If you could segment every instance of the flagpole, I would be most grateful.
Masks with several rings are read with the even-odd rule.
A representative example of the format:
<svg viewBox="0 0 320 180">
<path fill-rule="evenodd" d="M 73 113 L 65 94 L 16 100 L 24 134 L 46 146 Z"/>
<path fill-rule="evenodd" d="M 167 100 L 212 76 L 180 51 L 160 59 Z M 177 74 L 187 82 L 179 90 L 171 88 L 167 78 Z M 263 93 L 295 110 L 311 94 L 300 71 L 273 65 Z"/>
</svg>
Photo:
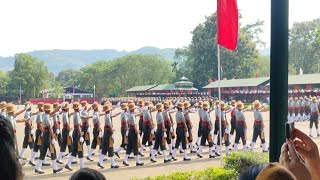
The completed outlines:
<svg viewBox="0 0 320 180">
<path fill-rule="evenodd" d="M 220 158 L 221 168 L 223 165 L 222 158 L 223 154 L 222 151 L 222 135 L 221 128 L 222 130 L 221 123 L 222 123 L 221 120 L 221 110 L 222 112 L 221 105 L 221 88 L 220 84 L 221 78 L 221 72 L 220 55 L 220 47 L 218 43 L 217 46 L 217 50 L 218 66 L 218 97 L 219 103 L 218 107 L 219 109 L 218 113 L 219 117 L 219 136 L 220 146 L 219 144 L 220 152 Z"/>
</svg>

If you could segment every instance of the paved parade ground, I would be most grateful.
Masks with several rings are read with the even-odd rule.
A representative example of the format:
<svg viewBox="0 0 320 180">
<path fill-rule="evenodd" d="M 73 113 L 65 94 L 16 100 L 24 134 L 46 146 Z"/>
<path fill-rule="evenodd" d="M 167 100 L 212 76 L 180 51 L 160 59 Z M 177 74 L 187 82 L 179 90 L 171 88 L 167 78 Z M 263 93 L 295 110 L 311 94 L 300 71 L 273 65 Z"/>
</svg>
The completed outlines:
<svg viewBox="0 0 320 180">
<path fill-rule="evenodd" d="M 141 178 L 149 176 L 164 175 L 169 173 L 178 171 L 199 170 L 212 166 L 220 166 L 220 158 L 218 157 L 211 159 L 208 158 L 208 147 L 203 147 L 203 158 L 199 159 L 195 154 L 189 154 L 192 160 L 184 163 L 182 154 L 177 153 L 178 161 L 168 163 L 164 165 L 162 156 L 156 157 L 158 163 L 151 163 L 149 160 L 149 148 L 145 148 L 148 150 L 144 152 L 145 157 L 140 158 L 146 164 L 142 167 L 135 167 L 135 159 L 130 159 L 129 162 L 130 166 L 126 167 L 121 164 L 124 156 L 125 151 L 121 151 L 120 156 L 122 158 L 116 158 L 116 162 L 121 167 L 118 169 L 111 169 L 109 161 L 104 162 L 105 169 L 101 169 L 97 167 L 98 153 L 96 149 L 95 154 L 92 158 L 96 161 L 90 162 L 85 159 L 85 165 L 90 168 L 99 170 L 101 172 L 105 175 L 107 179 L 120 179 Z M 68 179 L 75 171 L 79 169 L 79 164 L 71 166 L 73 167 L 73 173 L 64 168 L 61 172 L 53 175 L 51 166 L 41 168 L 46 174 L 40 175 L 34 172 L 35 167 L 30 166 L 28 163 L 30 156 L 30 149 L 26 149 L 25 156 L 27 159 L 26 164 L 23 168 L 25 175 L 25 179 L 30 179 L 34 180 L 39 179 Z M 114 146 L 115 148 L 119 147 L 121 141 L 120 128 L 120 116 L 113 119 L 114 129 L 116 130 L 115 135 L 115 141 Z M 248 124 L 248 138 L 247 147 L 250 144 L 253 130 L 253 112 L 245 112 L 246 120 Z M 24 123 L 18 124 L 17 134 L 19 150 L 21 150 L 24 133 Z M 193 136 L 195 142 L 197 135 L 198 123 L 199 119 L 197 114 L 191 114 L 191 118 L 193 125 Z M 262 112 L 265 123 L 266 137 L 267 144 L 269 142 L 269 112 Z M 309 133 L 309 121 L 295 123 L 296 127 L 307 134 Z M 319 146 L 320 142 L 320 138 L 316 138 L 316 132 L 313 128 L 313 139 Z M 260 147 L 260 140 L 258 139 L 255 147 L 255 151 L 263 151 Z M 84 145 L 84 153 L 86 159 L 87 149 Z M 69 157 L 65 157 L 62 162 L 66 163 Z M 99 122 L 104 123 L 104 119 L 102 116 Z M 56 142 L 57 155 L 59 152 L 59 148 Z M 230 123 L 230 113 L 228 113 L 227 118 Z M 112 113 L 117 113 L 121 109 L 117 109 Z M 234 141 L 234 135 L 231 140 L 232 145 Z M 52 163 L 48 157 L 46 162 Z M 155 120 L 155 111 L 152 115 Z M 18 118 L 18 119 L 23 117 L 22 113 Z M 243 146 L 239 145 L 239 149 L 241 150 Z M 60 167 L 64 167 L 66 165 L 57 165 Z M 32 112 L 36 111 L 35 106 Z M 191 151 L 187 150 L 188 154 Z M 169 154 L 168 150 L 166 154 Z"/>
</svg>

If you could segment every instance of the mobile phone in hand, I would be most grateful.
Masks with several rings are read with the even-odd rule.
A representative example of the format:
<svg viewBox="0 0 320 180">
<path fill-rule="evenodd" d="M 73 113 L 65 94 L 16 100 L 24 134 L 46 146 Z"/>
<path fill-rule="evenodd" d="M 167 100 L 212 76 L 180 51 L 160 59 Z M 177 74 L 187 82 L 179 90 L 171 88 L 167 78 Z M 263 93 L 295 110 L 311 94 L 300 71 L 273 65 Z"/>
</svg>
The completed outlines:
<svg viewBox="0 0 320 180">
<path fill-rule="evenodd" d="M 287 122 L 285 125 L 285 129 L 286 137 L 287 139 L 291 139 L 291 132 L 294 128 L 294 122 Z"/>
</svg>

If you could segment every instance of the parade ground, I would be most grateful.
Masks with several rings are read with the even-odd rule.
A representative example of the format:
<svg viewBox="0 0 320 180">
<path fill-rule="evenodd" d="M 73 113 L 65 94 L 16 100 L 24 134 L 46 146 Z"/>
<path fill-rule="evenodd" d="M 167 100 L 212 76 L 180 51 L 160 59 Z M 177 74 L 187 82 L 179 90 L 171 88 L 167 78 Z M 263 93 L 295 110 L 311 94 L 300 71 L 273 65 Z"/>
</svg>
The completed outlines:
<svg viewBox="0 0 320 180">
<path fill-rule="evenodd" d="M 129 162 L 130 166 L 126 167 L 121 164 L 124 156 L 125 151 L 123 149 L 120 154 L 120 159 L 116 157 L 116 161 L 120 168 L 118 169 L 111 169 L 109 160 L 104 162 L 105 169 L 101 169 L 97 166 L 98 156 L 98 150 L 95 150 L 95 156 L 93 156 L 94 161 L 92 162 L 85 160 L 85 165 L 89 168 L 95 169 L 104 174 L 107 179 L 119 179 L 142 178 L 150 176 L 165 175 L 170 173 L 179 171 L 200 170 L 212 166 L 220 166 L 220 156 L 213 159 L 208 159 L 208 147 L 203 147 L 203 158 L 199 159 L 195 154 L 189 154 L 190 150 L 187 149 L 188 153 L 192 160 L 187 162 L 183 161 L 183 156 L 177 150 L 177 155 L 178 161 L 172 162 L 165 164 L 163 163 L 163 159 L 161 155 L 156 157 L 157 163 L 150 163 L 149 152 L 149 148 L 145 148 L 148 150 L 144 152 L 145 157 L 141 157 L 141 160 L 146 164 L 141 167 L 135 167 L 135 159 L 130 159 Z M 53 175 L 51 166 L 41 168 L 46 173 L 42 175 L 34 173 L 35 167 L 30 166 L 28 163 L 30 156 L 30 149 L 25 150 L 26 164 L 23 168 L 25 175 L 25 179 L 29 180 L 52 179 L 58 180 L 67 179 L 77 170 L 79 169 L 79 163 L 72 166 L 73 171 L 71 172 L 64 168 L 61 172 Z M 252 138 L 253 128 L 253 112 L 249 111 L 244 113 L 245 115 L 248 126 L 247 142 L 247 146 L 249 146 Z M 113 118 L 113 123 L 115 131 L 115 141 L 114 146 L 115 148 L 119 147 L 121 141 L 120 128 L 120 116 Z M 19 150 L 21 150 L 24 133 L 24 122 L 17 125 L 17 135 Z M 267 143 L 269 143 L 269 112 L 262 112 L 265 124 L 265 134 Z M 191 118 L 193 125 L 193 136 L 195 142 L 197 135 L 198 123 L 199 119 L 197 114 L 191 114 Z M 295 126 L 299 129 L 308 134 L 309 130 L 309 121 L 297 122 Z M 316 138 L 316 132 L 313 128 L 313 139 L 319 146 L 320 142 L 320 138 Z M 255 151 L 259 152 L 263 151 L 260 147 L 260 140 L 258 139 L 255 147 Z M 87 149 L 84 145 L 84 153 L 86 159 Z M 104 123 L 104 118 L 103 116 L 99 119 L 102 124 Z M 59 148 L 57 142 L 56 145 L 57 155 L 59 152 Z M 113 112 L 115 114 L 121 110 L 116 108 Z M 67 163 L 68 157 L 63 158 L 63 162 Z M 230 122 L 230 112 L 227 115 L 228 122 Z M 231 144 L 233 144 L 235 136 L 232 135 Z M 48 163 L 52 164 L 51 159 L 47 158 Z M 36 113 L 36 109 L 35 105 L 32 111 Z M 151 114 L 155 120 L 155 112 Z M 224 151 L 225 147 L 223 145 L 223 156 L 225 156 Z M 21 114 L 18 119 L 22 118 L 24 114 Z M 239 145 L 240 152 L 242 149 L 242 145 Z M 57 165 L 60 167 L 64 167 L 65 165 Z M 175 117 L 173 113 L 174 122 L 175 121 Z M 210 117 L 213 117 L 212 112 Z M 89 124 L 92 124 L 91 119 Z M 169 154 L 168 150 L 166 154 Z M 91 116 L 92 112 L 89 113 Z"/>
</svg>

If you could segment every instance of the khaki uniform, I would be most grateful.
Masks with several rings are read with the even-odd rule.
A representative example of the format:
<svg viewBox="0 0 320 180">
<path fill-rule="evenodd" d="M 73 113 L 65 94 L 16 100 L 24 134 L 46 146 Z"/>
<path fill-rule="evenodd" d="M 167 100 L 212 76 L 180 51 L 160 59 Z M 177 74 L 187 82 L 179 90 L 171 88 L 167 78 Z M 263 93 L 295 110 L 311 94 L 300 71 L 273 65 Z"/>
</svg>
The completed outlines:
<svg viewBox="0 0 320 180">
<path fill-rule="evenodd" d="M 99 136 L 100 130 L 101 132 L 100 123 L 100 119 L 99 112 L 95 112 L 94 111 L 92 120 L 94 125 L 93 132 L 93 138 L 95 139 L 93 139 L 91 148 L 94 149 L 96 149 L 98 139 L 99 137 L 101 143 L 101 138 Z M 100 144 L 100 149 L 102 149 L 102 147 Z"/>
<path fill-rule="evenodd" d="M 185 150 L 186 148 L 186 143 L 185 128 L 184 124 L 186 123 L 185 120 L 183 113 L 181 111 L 177 111 L 176 116 L 177 127 L 176 132 L 177 140 L 176 138 L 175 148 L 177 149 L 179 146 L 181 141 L 182 145 L 182 149 Z"/>
<path fill-rule="evenodd" d="M 262 145 L 263 144 L 265 143 L 265 139 L 261 139 L 262 125 L 262 119 L 263 121 L 262 115 L 260 110 L 255 110 L 254 113 L 254 128 L 252 142 L 256 142 L 258 136 L 260 137 Z"/>
<path fill-rule="evenodd" d="M 23 142 L 23 146 L 21 147 L 26 149 L 29 146 L 30 149 L 33 149 L 34 147 L 34 138 L 32 134 L 31 135 L 31 130 L 33 130 L 28 127 L 28 123 L 30 123 L 30 127 L 31 125 L 32 127 L 33 123 L 31 118 L 29 121 L 30 122 L 25 122 L 25 127 L 24 132 L 25 136 Z M 24 119 L 27 119 L 32 117 L 32 112 L 28 111 L 24 114 Z M 31 137 L 31 139 L 28 138 Z"/>
<path fill-rule="evenodd" d="M 39 139 L 40 138 L 41 138 L 42 131 L 41 127 L 42 121 L 43 112 L 38 112 L 36 116 L 36 120 L 37 128 L 35 135 L 36 135 L 35 141 L 36 143 L 34 147 L 34 152 L 38 152 L 39 148 L 40 150 L 41 145 L 38 145 Z"/>
<path fill-rule="evenodd" d="M 111 119 L 110 113 L 106 113 L 105 116 L 104 123 L 105 121 L 104 132 L 102 142 L 102 151 L 101 151 L 104 156 L 105 154 L 106 156 L 107 152 L 109 157 L 113 157 L 114 155 L 114 150 L 113 145 L 111 148 L 110 145 L 110 139 L 113 133 L 112 132 L 112 127 L 113 127 Z"/>
<path fill-rule="evenodd" d="M 199 139 L 202 135 L 202 115 L 204 111 L 203 108 L 199 108 L 198 111 L 199 118 L 198 133 L 197 132 Z"/>
<path fill-rule="evenodd" d="M 77 154 L 80 159 L 83 158 L 83 143 L 80 143 L 80 145 L 79 149 L 81 149 L 81 151 L 78 151 L 78 142 L 80 141 L 81 133 L 80 127 L 81 123 L 80 113 L 79 112 L 75 112 L 73 115 L 73 119 L 74 129 L 72 135 L 73 140 L 72 145 L 72 156 L 75 157 L 77 156 Z"/>
<path fill-rule="evenodd" d="M 151 131 L 152 130 L 151 123 L 152 119 L 151 114 L 149 110 L 144 110 L 143 117 L 143 133 L 142 144 L 144 147 L 147 143 L 148 141 L 148 145 L 146 146 L 152 146 L 152 141 L 150 141 L 150 137 Z"/>
<path fill-rule="evenodd" d="M 155 136 L 155 139 L 154 150 L 158 150 L 160 146 L 161 151 L 164 151 L 166 148 L 164 144 L 162 143 L 162 139 L 164 135 L 165 132 L 164 132 L 162 128 L 162 124 L 164 124 L 164 120 L 163 117 L 162 112 L 157 112 L 156 117 L 157 128 Z"/>
<path fill-rule="evenodd" d="M 209 113 L 207 111 L 203 111 L 202 116 L 202 135 L 201 142 L 201 146 L 205 146 L 207 140 L 209 144 L 209 147 L 213 147 L 213 140 L 209 141 L 209 136 L 211 136 L 210 134 L 211 128 L 210 124 L 212 124 L 212 123 Z"/>
<path fill-rule="evenodd" d="M 237 110 L 235 114 L 236 116 L 236 131 L 235 144 L 238 144 L 240 139 L 240 137 L 243 143 L 243 145 L 246 145 L 245 130 L 244 124 L 245 122 L 245 118 L 243 112 L 238 110 L 238 112 Z"/>
<path fill-rule="evenodd" d="M 62 115 L 62 121 L 63 125 L 62 134 L 61 144 L 60 148 L 60 152 L 65 152 L 66 150 L 67 144 L 67 140 L 69 135 L 70 129 L 69 112 L 63 112 Z M 68 148 L 70 154 L 72 151 L 72 138 L 71 140 L 71 144 L 68 145 Z"/>
<path fill-rule="evenodd" d="M 135 131 L 135 126 L 137 126 L 137 124 L 133 113 L 129 112 L 128 115 L 128 125 L 129 129 L 128 136 L 128 143 L 126 153 L 128 156 L 133 150 L 134 155 L 137 156 L 138 154 L 138 148 L 137 144 L 138 140 L 138 137 Z"/>
<path fill-rule="evenodd" d="M 310 106 L 311 111 L 310 122 L 309 128 L 312 129 L 313 125 L 314 123 L 317 130 L 318 128 L 318 122 L 319 110 L 316 103 L 312 103 Z"/>
<path fill-rule="evenodd" d="M 50 135 L 50 131 L 49 130 L 51 127 L 52 123 L 50 121 L 51 118 L 50 115 L 45 113 L 43 116 L 43 126 L 44 130 L 42 138 L 42 142 L 40 151 L 40 155 L 39 159 L 44 161 L 47 151 L 49 148 L 51 144 L 52 138 Z M 56 154 L 56 150 L 54 146 L 52 146 L 53 150 L 53 153 L 51 153 L 51 159 L 54 160 L 57 158 Z"/>
<path fill-rule="evenodd" d="M 125 148 L 125 146 L 128 144 L 125 144 L 125 138 L 127 129 L 128 131 L 127 126 L 127 122 L 128 118 L 126 112 L 124 111 L 122 111 L 120 116 L 121 124 L 121 128 L 122 142 L 120 146 L 120 147 Z"/>
<path fill-rule="evenodd" d="M 88 113 L 87 110 L 82 110 L 80 114 L 81 119 L 82 123 L 81 131 L 83 135 L 83 137 L 87 146 L 90 146 L 90 136 L 88 132 L 88 128 L 90 127 L 89 122 L 87 118 L 88 117 Z M 93 120 L 94 122 L 94 119 Z"/>
<path fill-rule="evenodd" d="M 54 134 L 55 133 L 56 135 L 56 131 L 58 128 L 60 132 L 60 125 L 61 124 L 60 119 L 60 112 L 56 112 L 52 119 L 53 119 L 53 124 L 52 129 Z M 61 146 L 61 144 L 62 138 L 61 133 L 60 133 L 57 135 L 57 139 L 59 147 Z"/>
</svg>

